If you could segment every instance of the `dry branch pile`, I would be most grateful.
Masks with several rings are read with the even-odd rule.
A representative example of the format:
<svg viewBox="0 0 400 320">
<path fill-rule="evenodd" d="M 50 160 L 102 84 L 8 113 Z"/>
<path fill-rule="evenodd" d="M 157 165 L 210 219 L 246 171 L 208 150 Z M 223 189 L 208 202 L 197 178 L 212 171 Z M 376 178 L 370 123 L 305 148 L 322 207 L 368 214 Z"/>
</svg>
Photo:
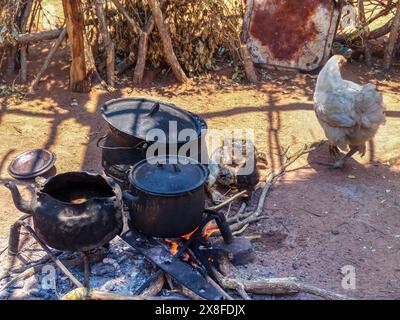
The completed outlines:
<svg viewBox="0 0 400 320">
<path fill-rule="evenodd" d="M 207 0 L 203 1 L 189 0 L 168 0 L 163 12 L 176 56 L 183 69 L 190 75 L 195 75 L 216 68 L 215 57 L 217 52 L 226 52 L 230 60 L 238 61 L 239 38 L 244 10 L 244 2 L 240 0 Z M 122 14 L 109 15 L 108 22 L 112 38 L 115 43 L 116 55 L 119 62 L 129 57 L 133 64 L 136 63 L 140 31 L 152 15 L 147 1 L 137 0 L 119 0 L 127 12 L 137 25 L 137 30 L 133 29 Z M 156 27 L 149 37 L 149 43 L 147 57 L 148 63 L 155 69 L 166 65 L 163 52 L 162 45 L 158 30 Z M 96 54 L 99 58 L 104 57 L 104 52 L 96 50 Z M 92 9 L 87 14 L 95 18 Z M 97 38 L 95 31 L 92 38 Z M 109 4 L 109 12 L 113 7 Z"/>
<path fill-rule="evenodd" d="M 71 12 L 77 12 L 76 16 L 66 13 L 64 8 L 65 21 L 58 24 L 58 28 L 65 24 L 72 33 L 71 26 L 77 25 L 77 21 L 70 21 L 83 14 L 85 27 L 74 27 L 74 35 L 68 34 L 72 51 L 79 60 L 83 54 L 77 52 L 76 42 L 82 42 L 79 32 L 84 34 L 86 67 L 78 78 L 95 76 L 97 81 L 101 73 L 109 85 L 113 86 L 115 74 L 119 74 L 130 68 L 135 68 L 134 82 L 141 83 L 145 66 L 168 72 L 170 68 L 180 82 L 184 82 L 188 77 L 216 69 L 223 63 L 239 65 L 242 60 L 240 36 L 245 8 L 245 0 L 206 0 L 202 1 L 190 0 L 83 0 L 71 4 Z M 8 57 L 7 66 L 10 61 L 18 61 L 13 72 L 19 72 L 20 82 L 26 83 L 26 53 L 29 45 L 42 40 L 59 40 L 63 30 L 32 30 L 32 26 L 38 26 L 41 19 L 49 19 L 42 0 L 3 0 L 4 4 L 0 10 L 0 50 Z M 45 65 L 30 87 L 35 87 L 46 68 Z M 70 88 L 74 88 L 74 70 L 71 74 Z M 24 61 L 18 62 L 20 54 Z"/>
<path fill-rule="evenodd" d="M 383 66 L 385 70 L 389 70 L 393 56 L 400 53 L 399 23 L 400 15 L 400 0 L 342 0 L 343 8 L 342 17 L 337 38 L 338 41 L 345 43 L 357 51 L 362 52 L 368 65 L 372 65 L 371 56 L 377 56 L 384 59 Z M 383 39 L 384 36 L 389 39 Z"/>
<path fill-rule="evenodd" d="M 227 65 L 237 67 L 243 65 L 248 80 L 253 83 L 259 82 L 246 46 L 241 43 L 241 34 L 246 0 L 83 0 L 70 2 L 72 16 L 64 11 L 65 21 L 50 14 L 44 5 L 44 0 L 0 0 L 0 67 L 6 65 L 9 74 L 16 74 L 22 84 L 28 82 L 27 63 L 30 45 L 39 41 L 54 40 L 51 52 L 40 71 L 31 84 L 31 89 L 37 86 L 49 63 L 64 38 L 63 29 L 55 29 L 67 26 L 72 58 L 70 81 L 70 88 L 85 91 L 88 86 L 74 83 L 78 78 L 80 82 L 89 79 L 104 86 L 106 81 L 112 87 L 116 76 L 129 69 L 134 69 L 134 83 L 141 83 L 145 67 L 159 69 L 163 74 L 171 71 L 180 82 L 185 82 L 189 76 L 195 76 L 208 71 L 214 71 Z M 378 55 L 383 58 L 383 68 L 389 71 L 393 56 L 400 53 L 399 29 L 400 25 L 400 0 L 340 0 L 344 8 L 337 40 L 350 46 L 364 56 L 368 65 L 372 65 L 372 57 Z M 48 23 L 53 30 L 40 30 L 41 21 L 50 19 L 58 23 Z M 382 42 L 382 36 L 387 36 L 386 40 Z M 82 70 L 77 69 L 78 64 Z"/>
</svg>

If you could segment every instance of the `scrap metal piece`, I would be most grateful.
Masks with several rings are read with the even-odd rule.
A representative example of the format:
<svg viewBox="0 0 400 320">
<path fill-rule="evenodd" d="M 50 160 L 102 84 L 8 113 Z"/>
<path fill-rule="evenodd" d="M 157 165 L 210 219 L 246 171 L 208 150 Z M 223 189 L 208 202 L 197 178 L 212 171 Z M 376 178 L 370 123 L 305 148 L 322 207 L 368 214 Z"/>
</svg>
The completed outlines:
<svg viewBox="0 0 400 320">
<path fill-rule="evenodd" d="M 255 63 L 267 66 L 275 66 L 283 68 L 292 68 L 307 71 L 312 71 L 325 63 L 330 55 L 332 42 L 338 26 L 340 10 L 335 0 L 305 0 L 301 1 L 285 0 L 248 0 L 245 19 L 244 34 L 245 40 Z"/>
<path fill-rule="evenodd" d="M 170 275 L 178 282 L 197 294 L 201 297 L 208 300 L 222 300 L 222 295 L 211 285 L 210 285 L 200 272 L 170 253 L 160 242 L 153 238 L 146 236 L 132 228 L 121 235 L 121 239 L 134 248 L 142 254 L 161 269 Z"/>
</svg>

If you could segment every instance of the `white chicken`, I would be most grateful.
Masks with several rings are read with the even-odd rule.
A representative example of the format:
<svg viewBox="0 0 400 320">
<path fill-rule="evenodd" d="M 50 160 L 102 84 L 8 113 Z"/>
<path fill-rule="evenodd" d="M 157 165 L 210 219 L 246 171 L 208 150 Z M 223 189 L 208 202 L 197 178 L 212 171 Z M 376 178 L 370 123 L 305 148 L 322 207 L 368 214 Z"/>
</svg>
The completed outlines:
<svg viewBox="0 0 400 320">
<path fill-rule="evenodd" d="M 363 85 L 359 85 L 353 82 L 342 79 L 340 69 L 347 61 L 342 55 L 334 55 L 326 64 L 321 71 L 318 77 L 314 97 L 314 110 L 329 142 L 330 153 L 335 157 L 336 161 L 333 166 L 335 168 L 342 168 L 345 162 L 357 152 L 364 156 L 366 149 L 366 142 L 374 137 L 380 125 L 385 122 L 385 109 L 382 94 L 377 91 L 376 86 L 370 83 Z M 337 160 L 340 153 L 339 149 L 346 151 L 350 148 L 350 151 L 342 158 Z"/>
</svg>

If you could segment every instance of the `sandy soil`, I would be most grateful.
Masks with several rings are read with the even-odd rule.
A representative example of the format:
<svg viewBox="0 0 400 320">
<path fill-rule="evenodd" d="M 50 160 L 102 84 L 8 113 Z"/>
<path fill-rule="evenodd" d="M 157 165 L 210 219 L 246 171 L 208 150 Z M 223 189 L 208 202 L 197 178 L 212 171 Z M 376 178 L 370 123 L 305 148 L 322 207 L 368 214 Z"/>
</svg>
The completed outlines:
<svg viewBox="0 0 400 320">
<path fill-rule="evenodd" d="M 245 235 L 261 235 L 260 239 L 253 241 L 257 254 L 256 267 L 258 274 L 282 276 L 296 276 L 308 283 L 360 298 L 400 298 L 400 185 L 399 127 L 400 123 L 399 67 L 394 68 L 390 79 L 386 80 L 378 74 L 371 73 L 362 65 L 355 63 L 346 66 L 345 77 L 358 82 L 372 81 L 383 91 L 388 110 L 386 125 L 380 129 L 374 141 L 370 143 L 365 158 L 355 156 L 341 172 L 318 163 L 330 161 L 326 147 L 298 160 L 272 190 L 266 202 L 264 213 L 268 218 L 248 229 Z M 13 96 L 0 98 L 0 182 L 8 180 L 7 166 L 18 153 L 34 148 L 48 148 L 57 154 L 56 171 L 61 172 L 79 170 L 101 171 L 99 151 L 95 141 L 107 130 L 98 112 L 101 105 L 107 99 L 130 96 L 145 96 L 169 101 L 205 117 L 210 128 L 253 128 L 256 134 L 255 142 L 259 150 L 268 154 L 269 170 L 279 168 L 281 149 L 290 146 L 292 151 L 325 138 L 314 115 L 312 101 L 315 77 L 299 74 L 267 71 L 262 85 L 234 84 L 229 78 L 229 70 L 194 80 L 190 84 L 180 85 L 175 83 L 171 75 L 160 78 L 148 71 L 145 86 L 132 87 L 129 72 L 121 78 L 116 91 L 111 94 L 102 90 L 94 90 L 89 94 L 73 94 L 67 89 L 68 71 L 68 53 L 64 50 L 59 52 L 37 93 L 24 99 Z M 9 226 L 20 214 L 13 205 L 8 190 L 0 186 L 0 235 L 4 240 L 8 234 Z M 341 288 L 342 276 L 339 269 L 346 265 L 353 265 L 356 270 L 356 290 L 346 291 Z M 31 80 L 47 50 L 36 48 L 31 50 L 29 69 Z M 73 99 L 78 101 L 79 106 L 70 106 Z"/>
</svg>

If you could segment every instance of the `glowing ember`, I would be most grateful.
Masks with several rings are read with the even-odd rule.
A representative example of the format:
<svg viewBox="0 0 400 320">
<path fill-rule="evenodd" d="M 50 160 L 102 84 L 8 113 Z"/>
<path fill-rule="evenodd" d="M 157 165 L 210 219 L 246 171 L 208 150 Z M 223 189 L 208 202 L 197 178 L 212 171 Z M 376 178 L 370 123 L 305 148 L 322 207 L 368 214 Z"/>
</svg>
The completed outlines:
<svg viewBox="0 0 400 320">
<path fill-rule="evenodd" d="M 179 243 L 173 241 L 169 239 L 165 239 L 166 242 L 170 244 L 170 250 L 171 254 L 176 255 L 180 246 Z"/>
</svg>

